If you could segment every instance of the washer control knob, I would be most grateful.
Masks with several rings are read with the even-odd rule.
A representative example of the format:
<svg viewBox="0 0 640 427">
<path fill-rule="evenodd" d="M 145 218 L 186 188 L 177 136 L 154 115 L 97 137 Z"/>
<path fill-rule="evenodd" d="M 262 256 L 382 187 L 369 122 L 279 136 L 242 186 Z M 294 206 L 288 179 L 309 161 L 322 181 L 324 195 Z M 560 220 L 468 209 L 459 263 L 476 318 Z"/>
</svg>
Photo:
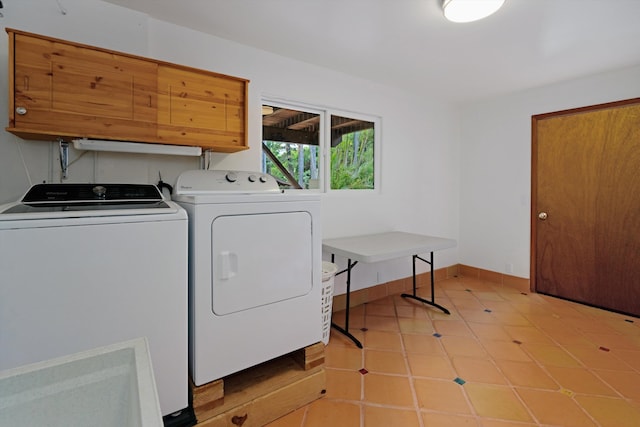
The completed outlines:
<svg viewBox="0 0 640 427">
<path fill-rule="evenodd" d="M 255 175 L 250 175 L 249 174 L 248 179 L 250 182 L 255 182 L 257 179 Z"/>
<path fill-rule="evenodd" d="M 99 198 L 104 199 L 106 196 L 107 189 L 103 186 L 99 186 L 99 185 L 92 188 L 92 192 Z"/>
<path fill-rule="evenodd" d="M 260 176 L 259 180 L 261 181 L 259 182 L 266 183 L 267 181 L 267 176 L 263 175 L 261 176 Z"/>
<path fill-rule="evenodd" d="M 225 177 L 228 182 L 232 183 L 237 181 L 237 174 L 234 172 L 228 172 Z"/>
</svg>

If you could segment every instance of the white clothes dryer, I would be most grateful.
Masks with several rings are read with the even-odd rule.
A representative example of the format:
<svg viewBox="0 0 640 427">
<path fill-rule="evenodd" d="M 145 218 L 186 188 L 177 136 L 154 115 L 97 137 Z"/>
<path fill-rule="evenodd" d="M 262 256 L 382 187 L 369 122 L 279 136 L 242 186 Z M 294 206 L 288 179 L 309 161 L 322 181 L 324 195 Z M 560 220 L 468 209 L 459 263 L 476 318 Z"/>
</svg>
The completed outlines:
<svg viewBox="0 0 640 427">
<path fill-rule="evenodd" d="M 174 200 L 187 211 L 189 219 L 189 366 L 193 383 L 198 386 L 321 341 L 321 274 L 320 194 L 290 194 L 281 192 L 274 177 L 260 173 L 240 171 L 195 170 L 184 172 L 178 179 Z"/>
</svg>

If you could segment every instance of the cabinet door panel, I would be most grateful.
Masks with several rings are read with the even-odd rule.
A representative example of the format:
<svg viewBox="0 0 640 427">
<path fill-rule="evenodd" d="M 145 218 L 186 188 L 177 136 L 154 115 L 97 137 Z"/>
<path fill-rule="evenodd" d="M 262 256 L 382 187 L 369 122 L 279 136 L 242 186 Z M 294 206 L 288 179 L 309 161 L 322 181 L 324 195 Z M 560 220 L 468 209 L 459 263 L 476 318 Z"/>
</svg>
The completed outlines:
<svg viewBox="0 0 640 427">
<path fill-rule="evenodd" d="M 157 112 L 156 79 L 158 67 L 155 63 L 70 44 L 45 40 L 17 33 L 15 40 L 14 85 L 15 107 L 23 107 L 27 113 L 15 115 L 15 127 L 42 133 L 46 137 L 50 135 L 63 136 L 79 136 L 116 139 L 135 139 L 154 138 L 156 133 L 155 124 Z"/>
<path fill-rule="evenodd" d="M 187 126 L 205 129 L 211 127 L 213 123 L 219 123 L 217 127 L 224 126 L 225 108 L 225 101 L 223 92 L 214 89 L 212 85 L 213 79 L 209 80 L 194 72 L 166 67 L 161 67 L 159 71 L 159 92 L 160 98 L 159 123 L 180 126 Z"/>
<path fill-rule="evenodd" d="M 161 65 L 158 70 L 158 135 L 161 141 L 172 143 L 191 143 L 208 147 L 213 147 L 222 151 L 236 151 L 245 147 L 245 114 L 246 82 L 208 73 Z"/>
<path fill-rule="evenodd" d="M 64 111 L 76 114 L 89 114 L 110 117 L 133 119 L 134 115 L 133 96 L 133 76 L 129 74 L 124 74 L 102 70 L 92 70 L 79 67 L 67 66 L 54 62 L 52 67 L 54 71 L 52 78 L 52 109 L 59 111 Z"/>
<path fill-rule="evenodd" d="M 52 91 L 55 95 L 53 106 L 55 110 L 73 113 L 108 117 L 125 118 L 132 120 L 155 121 L 157 102 L 155 92 L 155 82 L 157 74 L 157 65 L 151 62 L 122 56 L 107 52 L 97 51 L 81 47 L 55 43 L 52 61 Z"/>
<path fill-rule="evenodd" d="M 16 35 L 15 39 L 14 80 L 15 107 L 26 108 L 28 112 L 34 108 L 51 109 L 51 60 L 50 60 L 53 43 L 44 40 Z M 16 122 L 28 118 L 17 114 Z"/>
</svg>

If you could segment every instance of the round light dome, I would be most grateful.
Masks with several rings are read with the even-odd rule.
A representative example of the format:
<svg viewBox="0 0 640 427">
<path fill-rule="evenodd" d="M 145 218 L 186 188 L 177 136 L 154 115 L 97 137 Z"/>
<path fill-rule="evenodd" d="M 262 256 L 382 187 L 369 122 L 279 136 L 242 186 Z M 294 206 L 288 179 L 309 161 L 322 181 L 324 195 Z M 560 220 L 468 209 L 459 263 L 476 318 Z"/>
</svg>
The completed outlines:
<svg viewBox="0 0 640 427">
<path fill-rule="evenodd" d="M 505 0 L 443 0 L 443 9 L 445 17 L 450 21 L 459 23 L 470 22 L 482 19 L 496 12 L 504 4 Z"/>
</svg>

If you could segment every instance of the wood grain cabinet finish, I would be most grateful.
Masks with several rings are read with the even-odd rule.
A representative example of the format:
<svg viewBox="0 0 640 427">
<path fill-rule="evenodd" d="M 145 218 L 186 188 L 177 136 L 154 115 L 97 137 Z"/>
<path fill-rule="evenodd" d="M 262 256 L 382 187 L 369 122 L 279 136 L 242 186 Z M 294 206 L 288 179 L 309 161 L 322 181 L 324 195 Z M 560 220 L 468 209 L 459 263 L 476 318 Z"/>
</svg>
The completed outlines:
<svg viewBox="0 0 640 427">
<path fill-rule="evenodd" d="M 50 140 L 55 139 L 89 138 L 197 146 L 216 151 L 233 152 L 246 149 L 246 107 L 248 80 L 232 77 L 23 32 L 7 29 L 9 36 L 9 88 L 9 125 L 6 130 L 26 139 Z"/>
<path fill-rule="evenodd" d="M 213 74 L 170 66 L 160 65 L 158 69 L 158 136 L 160 141 L 165 142 L 180 140 L 187 144 L 211 147 L 217 151 L 236 151 L 245 147 L 245 111 L 246 81 Z"/>
<path fill-rule="evenodd" d="M 13 38 L 14 62 L 13 106 L 10 110 L 9 131 L 29 139 L 50 139 L 60 137 L 114 138 L 123 137 L 137 141 L 153 139 L 156 133 L 156 109 L 157 103 L 156 86 L 157 64 L 146 61 L 65 43 L 34 37 L 24 34 L 15 34 Z"/>
</svg>

